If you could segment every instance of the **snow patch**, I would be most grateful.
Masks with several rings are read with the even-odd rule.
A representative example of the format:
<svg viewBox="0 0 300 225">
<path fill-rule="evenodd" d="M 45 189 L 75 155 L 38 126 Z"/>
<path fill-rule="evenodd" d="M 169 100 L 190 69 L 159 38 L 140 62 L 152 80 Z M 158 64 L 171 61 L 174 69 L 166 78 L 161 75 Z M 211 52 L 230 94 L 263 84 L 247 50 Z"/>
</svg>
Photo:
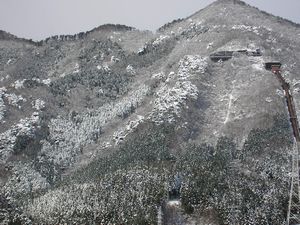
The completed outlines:
<svg viewBox="0 0 300 225">
<path fill-rule="evenodd" d="M 17 80 L 11 85 L 16 89 L 24 88 L 24 82 L 27 80 L 25 79 L 21 80 Z"/>
<path fill-rule="evenodd" d="M 264 61 L 262 57 L 249 57 L 249 60 L 253 63 L 252 66 L 253 69 L 256 70 L 262 71 L 265 70 L 264 63 Z"/>
<path fill-rule="evenodd" d="M 8 65 L 12 64 L 12 61 L 14 60 L 10 59 L 9 59 L 6 64 Z"/>
<path fill-rule="evenodd" d="M 144 117 L 140 115 L 137 115 L 135 119 L 129 121 L 126 126 L 115 132 L 114 131 L 113 138 L 114 140 L 116 145 L 123 141 L 126 137 L 126 136 L 132 132 L 136 129 L 138 125 L 144 121 Z"/>
<path fill-rule="evenodd" d="M 102 65 L 104 66 L 98 65 L 97 64 L 97 69 L 100 70 L 102 70 L 106 72 L 110 72 L 111 70 L 107 64 Z"/>
<path fill-rule="evenodd" d="M 179 65 L 179 70 L 178 74 L 179 80 L 186 80 L 192 77 L 192 75 L 194 72 L 204 74 L 206 70 L 208 64 L 207 61 L 207 57 L 201 57 L 197 55 L 187 55 L 179 62 L 180 66 Z"/>
<path fill-rule="evenodd" d="M 25 118 L 26 119 L 21 119 L 18 124 L 14 125 L 8 130 L 3 133 L 0 134 L 0 162 L 5 163 L 6 161 L 11 155 L 13 153 L 17 138 L 20 136 L 25 136 L 34 138 L 37 128 L 40 128 L 39 124 L 40 122 L 39 113 L 35 112 L 34 112 L 31 117 Z"/>
<path fill-rule="evenodd" d="M 165 122 L 165 120 L 170 123 L 174 122 L 176 117 L 180 116 L 181 109 L 186 105 L 188 99 L 197 99 L 198 95 L 198 90 L 196 86 L 189 80 L 199 73 L 204 73 L 207 65 L 207 59 L 196 55 L 194 56 L 188 55 L 183 58 L 179 63 L 179 69 L 177 75 L 170 73 L 175 76 L 173 78 L 169 77 L 168 80 L 174 80 L 175 83 L 174 86 L 170 86 L 166 81 L 160 86 L 155 94 L 156 98 L 152 103 L 153 105 L 153 109 L 149 115 L 149 119 L 159 124 Z"/>
<path fill-rule="evenodd" d="M 135 75 L 136 73 L 136 72 L 132 65 L 128 65 L 126 68 L 126 71 L 132 75 Z"/>
<path fill-rule="evenodd" d="M 299 94 L 300 90 L 300 88 L 294 88 L 293 90 L 293 94 Z"/>
<path fill-rule="evenodd" d="M 168 205 L 174 207 L 179 207 L 181 204 L 182 203 L 178 200 L 170 200 L 172 201 L 168 201 L 167 204 Z"/>
<path fill-rule="evenodd" d="M 212 48 L 213 44 L 213 42 L 212 42 L 207 45 L 207 49 L 208 49 Z"/>
<path fill-rule="evenodd" d="M 45 108 L 45 102 L 43 100 L 39 99 L 38 99 L 32 102 L 32 104 L 33 108 L 39 111 Z"/>
<path fill-rule="evenodd" d="M 174 78 L 176 75 L 174 71 L 171 71 L 167 77 L 167 78 L 165 82 L 168 83 L 170 82 L 170 80 L 174 79 Z"/>
<path fill-rule="evenodd" d="M 50 78 L 42 80 L 39 78 L 34 78 L 36 77 L 32 78 L 32 80 L 37 82 L 38 83 L 43 84 L 49 86 L 51 83 L 52 82 Z"/>
<path fill-rule="evenodd" d="M 81 72 L 80 71 L 80 67 L 78 63 L 76 63 L 74 67 L 74 69 L 73 74 Z"/>
<path fill-rule="evenodd" d="M 51 79 L 49 78 L 47 79 L 45 79 L 40 82 L 48 86 L 51 84 Z"/>
<path fill-rule="evenodd" d="M 258 64 L 252 64 L 252 67 L 253 69 L 261 71 L 264 70 L 264 65 L 260 63 L 256 63 Z"/>
<path fill-rule="evenodd" d="M 231 110 L 232 102 L 234 98 L 232 94 L 229 94 L 228 107 L 226 117 L 223 123 L 226 124 L 229 120 Z"/>
<path fill-rule="evenodd" d="M 285 95 L 283 90 L 277 89 L 276 92 L 277 95 L 281 97 L 284 97 Z"/>
<path fill-rule="evenodd" d="M 153 41 L 152 45 L 153 47 L 157 47 L 164 42 L 169 39 L 170 39 L 170 36 L 168 35 L 161 35 L 154 41 Z"/>
<path fill-rule="evenodd" d="M 232 28 L 232 30 L 240 30 L 244 32 L 252 32 L 256 34 L 257 35 L 262 36 L 262 35 L 259 31 L 259 29 L 261 29 L 260 25 L 259 27 L 254 26 L 240 25 L 233 25 Z"/>
<path fill-rule="evenodd" d="M 111 62 L 115 62 L 115 63 L 120 61 L 120 59 L 114 56 L 111 56 Z"/>
<path fill-rule="evenodd" d="M 171 123 L 175 121 L 175 115 L 179 116 L 182 106 L 189 97 L 194 99 L 197 98 L 198 91 L 196 86 L 191 83 L 192 82 L 186 81 L 184 82 L 176 82 L 175 87 L 171 88 L 166 85 L 162 86 L 157 92 L 156 94 L 157 98 L 154 102 L 154 106 L 152 118 L 153 118 L 155 122 L 160 123 L 164 122 L 164 118 L 167 114 L 168 115 L 167 120 L 170 124 Z"/>
<path fill-rule="evenodd" d="M 7 75 L 0 78 L 0 82 L 3 82 L 6 78 L 6 80 L 10 78 L 10 75 L 8 73 Z"/>
<path fill-rule="evenodd" d="M 145 53 L 146 47 L 147 46 L 142 46 L 144 47 L 139 48 L 137 52 L 139 56 L 140 55 L 142 54 Z"/>
<path fill-rule="evenodd" d="M 293 87 L 294 87 L 300 84 L 300 80 L 293 79 L 292 83 L 291 83 Z"/>
<path fill-rule="evenodd" d="M 160 72 L 155 74 L 154 73 L 151 77 L 152 79 L 156 79 L 161 80 L 165 78 L 165 73 L 164 72 Z"/>
<path fill-rule="evenodd" d="M 21 106 L 19 104 L 22 102 L 26 102 L 26 99 L 21 96 L 22 95 L 17 95 L 13 93 L 11 94 L 5 93 L 4 96 L 8 102 L 8 104 L 9 104 L 16 107 L 21 108 Z"/>
<path fill-rule="evenodd" d="M 267 97 L 265 100 L 266 102 L 271 103 L 272 102 L 272 98 L 271 97 Z"/>
</svg>

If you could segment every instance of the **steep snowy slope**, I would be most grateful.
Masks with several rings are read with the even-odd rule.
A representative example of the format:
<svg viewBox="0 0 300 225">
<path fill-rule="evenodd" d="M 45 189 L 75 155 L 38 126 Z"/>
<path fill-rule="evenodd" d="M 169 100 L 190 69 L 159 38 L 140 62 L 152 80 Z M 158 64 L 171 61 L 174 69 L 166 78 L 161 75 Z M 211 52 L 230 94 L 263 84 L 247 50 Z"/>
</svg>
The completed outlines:
<svg viewBox="0 0 300 225">
<path fill-rule="evenodd" d="M 88 32 L 70 36 L 53 37 L 38 43 L 17 38 L 4 32 L 0 33 L 0 183 L 1 220 L 3 224 L 138 224 L 156 224 L 158 213 L 168 199 L 175 177 L 180 177 L 180 202 L 187 221 L 209 221 L 215 224 L 284 224 L 287 207 L 292 137 L 283 91 L 274 74 L 264 69 L 264 63 L 270 61 L 282 61 L 284 78 L 290 82 L 298 114 L 300 110 L 299 78 L 297 73 L 300 69 L 300 30 L 298 25 L 265 13 L 238 0 L 220 0 L 189 17 L 166 25 L 155 34 L 121 25 L 105 25 Z M 262 56 L 250 56 L 236 52 L 230 60 L 215 62 L 209 59 L 211 54 L 220 51 L 256 50 L 261 49 Z"/>
</svg>

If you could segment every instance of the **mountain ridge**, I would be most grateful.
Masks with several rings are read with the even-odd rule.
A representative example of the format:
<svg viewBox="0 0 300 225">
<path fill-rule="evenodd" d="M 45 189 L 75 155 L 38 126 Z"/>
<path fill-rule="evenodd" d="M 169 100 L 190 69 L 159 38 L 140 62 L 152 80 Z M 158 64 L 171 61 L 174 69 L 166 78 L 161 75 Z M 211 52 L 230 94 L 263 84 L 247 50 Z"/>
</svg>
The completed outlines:
<svg viewBox="0 0 300 225">
<path fill-rule="evenodd" d="M 91 29 L 90 30 L 77 33 L 73 34 L 63 34 L 50 36 L 43 39 L 39 41 L 33 41 L 32 39 L 28 38 L 23 38 L 17 37 L 17 36 L 3 30 L 0 30 L 0 40 L 3 39 L 12 38 L 16 40 L 25 41 L 32 44 L 39 45 L 48 40 L 51 39 L 55 38 L 56 39 L 60 37 L 62 39 L 67 38 L 74 39 L 79 36 L 84 36 L 89 34 L 93 32 L 96 32 L 102 30 L 107 30 L 110 28 L 112 32 L 114 29 L 119 30 L 123 30 L 128 31 L 133 30 L 137 30 L 136 28 L 128 26 L 124 24 L 113 24 L 107 23 L 109 24 L 104 24 Z M 226 3 L 239 5 L 243 6 L 247 6 L 249 8 L 255 9 L 264 14 L 267 16 L 277 17 L 276 18 L 279 23 L 285 22 L 283 23 L 289 24 L 296 27 L 300 27 L 300 24 L 292 21 L 288 19 L 282 17 L 276 16 L 271 13 L 266 12 L 262 10 L 243 1 L 239 0 L 215 0 L 217 1 L 213 2 L 204 8 L 184 18 L 179 18 L 160 27 L 155 31 L 158 32 L 162 31 L 165 26 L 169 26 L 173 23 L 175 22 L 179 22 L 182 20 L 186 20 L 191 18 L 199 13 L 204 9 L 213 6 Z M 145 30 L 139 30 L 142 31 L 147 31 Z"/>
</svg>

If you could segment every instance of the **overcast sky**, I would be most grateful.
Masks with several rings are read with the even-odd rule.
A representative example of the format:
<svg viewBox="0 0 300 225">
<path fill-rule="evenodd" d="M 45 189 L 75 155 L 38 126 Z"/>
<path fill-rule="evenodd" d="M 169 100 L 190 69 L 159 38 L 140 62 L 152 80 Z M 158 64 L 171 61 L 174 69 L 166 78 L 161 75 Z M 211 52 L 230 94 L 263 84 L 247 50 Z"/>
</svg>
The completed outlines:
<svg viewBox="0 0 300 225">
<path fill-rule="evenodd" d="M 30 38 L 36 40 L 40 40 L 53 35 L 60 34 L 74 34 L 83 31 L 87 31 L 106 23 L 116 23 L 123 24 L 135 27 L 139 29 L 145 29 L 154 31 L 164 24 L 178 18 L 183 18 L 188 16 L 213 2 L 215 0 L 0 0 L 0 30 L 4 30 L 21 37 Z M 300 0 L 246 0 L 244 1 L 263 10 L 282 17 L 287 18 L 295 22 L 300 23 Z"/>
</svg>

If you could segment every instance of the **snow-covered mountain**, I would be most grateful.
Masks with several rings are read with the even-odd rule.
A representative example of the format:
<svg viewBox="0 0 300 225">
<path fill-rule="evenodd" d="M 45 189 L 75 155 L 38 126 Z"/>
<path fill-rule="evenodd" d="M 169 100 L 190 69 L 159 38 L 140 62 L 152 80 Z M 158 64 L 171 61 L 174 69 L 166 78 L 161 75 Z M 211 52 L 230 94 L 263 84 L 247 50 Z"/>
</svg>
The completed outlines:
<svg viewBox="0 0 300 225">
<path fill-rule="evenodd" d="M 180 183 L 177 195 L 180 214 L 179 224 L 284 224 L 286 217 L 289 183 L 290 159 L 293 137 L 282 89 L 274 74 L 264 68 L 264 62 L 281 61 L 284 77 L 290 84 L 297 111 L 300 112 L 300 25 L 268 14 L 237 0 L 219 0 L 187 18 L 174 21 L 160 28 L 156 33 L 141 31 L 122 25 L 105 25 L 88 32 L 70 36 L 56 36 L 37 43 L 29 40 L 20 39 L 3 31 L 0 32 L 0 217 L 2 224 L 159 224 L 159 217 L 166 224 L 173 224 L 169 217 L 175 214 L 168 202 L 175 181 Z M 214 62 L 209 55 L 220 51 L 237 51 L 230 60 Z M 255 56 L 240 53 L 244 51 L 255 52 L 259 48 L 262 56 Z"/>
</svg>

